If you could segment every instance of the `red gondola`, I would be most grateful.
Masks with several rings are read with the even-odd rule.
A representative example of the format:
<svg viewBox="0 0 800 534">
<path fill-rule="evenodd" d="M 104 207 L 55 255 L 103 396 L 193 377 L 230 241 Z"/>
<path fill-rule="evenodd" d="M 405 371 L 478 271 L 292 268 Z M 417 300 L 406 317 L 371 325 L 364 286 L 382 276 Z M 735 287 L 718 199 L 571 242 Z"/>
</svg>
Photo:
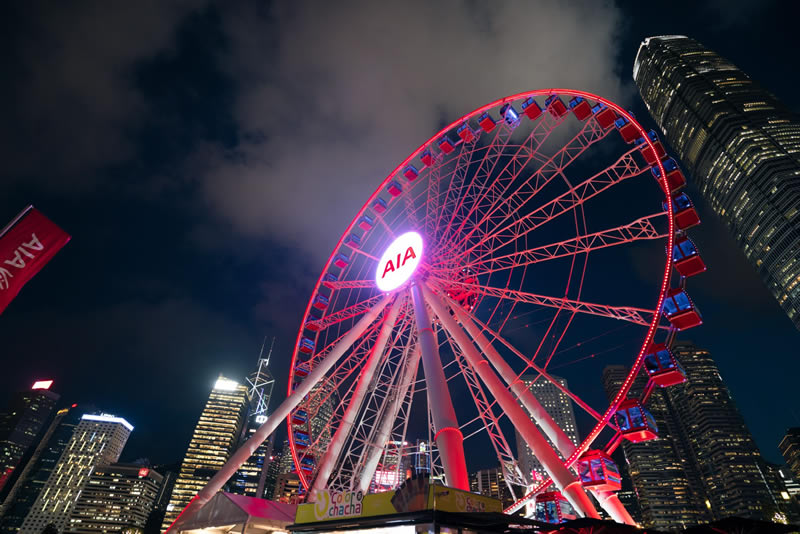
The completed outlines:
<svg viewBox="0 0 800 534">
<path fill-rule="evenodd" d="M 303 354 L 309 355 L 314 352 L 315 343 L 310 339 L 305 337 L 300 340 L 299 347 L 299 352 Z"/>
<path fill-rule="evenodd" d="M 422 163 L 426 166 L 430 166 L 433 164 L 434 158 L 432 153 L 430 149 L 426 148 L 421 154 L 420 156 Z"/>
<path fill-rule="evenodd" d="M 355 234 L 349 234 L 345 239 L 344 244 L 354 249 L 359 249 L 361 246 L 361 240 L 359 236 Z"/>
<path fill-rule="evenodd" d="M 388 185 L 386 189 L 389 194 L 393 197 L 399 196 L 402 192 L 402 186 L 398 182 L 393 180 Z"/>
<path fill-rule="evenodd" d="M 570 99 L 569 106 L 572 111 L 574 115 L 578 120 L 583 121 L 587 120 L 592 114 L 591 106 L 589 104 L 584 98 L 577 96 Z"/>
<path fill-rule="evenodd" d="M 304 328 L 312 332 L 317 332 L 320 330 L 320 326 L 318 322 L 319 319 L 313 316 L 308 316 L 304 324 Z"/>
<path fill-rule="evenodd" d="M 678 331 L 685 330 L 702 324 L 702 318 L 700 314 L 685 291 L 679 288 L 674 288 L 669 291 L 665 297 L 663 307 L 663 314 Z"/>
<path fill-rule="evenodd" d="M 298 409 L 293 412 L 292 417 L 292 424 L 302 425 L 306 423 L 308 418 L 305 410 Z"/>
<path fill-rule="evenodd" d="M 700 256 L 694 243 L 687 237 L 683 237 L 676 239 L 673 250 L 673 261 L 676 269 L 683 277 L 689 277 L 706 271 L 706 265 Z"/>
<path fill-rule="evenodd" d="M 469 143 L 475 140 L 476 137 L 469 125 L 470 124 L 464 123 L 457 129 L 457 133 L 464 143 Z"/>
<path fill-rule="evenodd" d="M 334 275 L 331 273 L 326 273 L 323 277 L 323 285 L 328 288 L 330 289 L 334 289 L 334 283 L 338 281 L 338 277 Z"/>
<path fill-rule="evenodd" d="M 359 220 L 358 225 L 362 230 L 367 231 L 371 230 L 374 224 L 374 222 L 372 218 L 364 214 Z"/>
<path fill-rule="evenodd" d="M 441 149 L 443 153 L 448 154 L 452 153 L 455 149 L 455 143 L 446 135 L 439 140 L 438 145 L 440 149 Z"/>
<path fill-rule="evenodd" d="M 334 265 L 340 268 L 344 268 L 348 266 L 349 264 L 349 257 L 345 255 L 340 253 L 335 256 L 334 261 Z"/>
<path fill-rule="evenodd" d="M 577 470 L 582 484 L 585 488 L 600 491 L 618 491 L 621 487 L 621 477 L 617 466 L 606 453 L 600 450 L 588 450 L 579 459 L 577 463 Z"/>
<path fill-rule="evenodd" d="M 302 377 L 304 377 L 308 375 L 310 371 L 310 369 L 307 363 L 299 363 L 295 368 L 295 376 Z"/>
<path fill-rule="evenodd" d="M 649 147 L 645 141 L 644 137 L 641 137 L 635 141 L 635 144 L 639 149 L 646 161 L 650 165 L 655 165 L 658 160 L 662 159 L 666 156 L 666 152 L 655 131 L 650 129 L 648 136 L 655 148 L 655 152 Z"/>
<path fill-rule="evenodd" d="M 595 116 L 596 121 L 604 130 L 610 128 L 614 123 L 617 117 L 615 112 L 602 103 L 599 103 L 592 107 L 592 112 Z"/>
<path fill-rule="evenodd" d="M 324 310 L 328 308 L 329 304 L 329 300 L 326 296 L 322 295 L 317 295 L 313 300 L 313 307 L 320 310 Z"/>
<path fill-rule="evenodd" d="M 666 158 L 663 163 L 667 178 L 667 183 L 669 188 L 669 192 L 673 194 L 682 188 L 686 185 L 686 179 L 673 158 Z M 656 180 L 661 184 L 660 179 L 660 170 L 656 164 L 651 168 L 651 172 Z"/>
<path fill-rule="evenodd" d="M 674 217 L 677 228 L 681 230 L 687 229 L 700 223 L 699 217 L 689 197 L 684 193 L 680 193 L 672 196 Z M 661 205 L 665 212 L 667 209 L 666 201 Z"/>
<path fill-rule="evenodd" d="M 617 424 L 624 438 L 635 443 L 655 439 L 658 437 L 658 429 L 652 414 L 642 406 L 638 399 L 626 399 L 620 406 L 616 413 L 616 418 Z"/>
<path fill-rule="evenodd" d="M 626 117 L 620 117 L 615 120 L 614 124 L 620 133 L 623 139 L 626 143 L 630 143 L 634 142 L 637 137 L 638 131 L 635 125 L 629 121 Z"/>
<path fill-rule="evenodd" d="M 675 357 L 667 346 L 663 344 L 653 344 L 649 349 L 644 360 L 644 365 L 649 378 L 656 384 L 661 387 L 667 387 L 685 382 L 686 378 L 684 371 Z"/>
<path fill-rule="evenodd" d="M 564 496 L 558 491 L 540 493 L 536 496 L 535 515 L 536 520 L 555 524 L 578 518 L 575 511 Z"/>
<path fill-rule="evenodd" d="M 521 110 L 527 115 L 529 119 L 534 120 L 538 118 L 543 112 L 541 107 L 532 97 L 528 97 L 521 105 Z"/>
<path fill-rule="evenodd" d="M 487 133 L 492 131 L 495 127 L 496 123 L 492 117 L 490 116 L 488 112 L 483 112 L 485 113 L 481 114 L 478 120 L 480 127 Z"/>
<path fill-rule="evenodd" d="M 376 198 L 372 205 L 373 210 L 377 213 L 380 214 L 386 211 L 387 207 L 387 206 L 386 202 L 382 199 L 380 198 Z"/>
<path fill-rule="evenodd" d="M 545 106 L 554 118 L 558 118 L 563 117 L 567 112 L 567 108 L 563 101 L 558 95 L 552 95 L 545 100 Z"/>
<path fill-rule="evenodd" d="M 407 165 L 403 171 L 403 175 L 410 181 L 411 181 L 415 180 L 418 176 L 418 170 L 412 165 Z"/>
</svg>

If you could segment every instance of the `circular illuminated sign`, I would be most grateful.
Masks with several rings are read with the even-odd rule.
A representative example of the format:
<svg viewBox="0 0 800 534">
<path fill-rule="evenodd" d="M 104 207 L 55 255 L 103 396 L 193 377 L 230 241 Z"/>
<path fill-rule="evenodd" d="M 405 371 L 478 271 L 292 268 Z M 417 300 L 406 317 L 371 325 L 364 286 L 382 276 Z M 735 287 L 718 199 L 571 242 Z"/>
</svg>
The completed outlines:
<svg viewBox="0 0 800 534">
<path fill-rule="evenodd" d="M 386 250 L 378 263 L 376 274 L 376 285 L 382 291 L 391 291 L 406 282 L 415 271 L 421 259 L 423 244 L 421 236 L 415 232 L 408 232 L 397 237 Z"/>
</svg>

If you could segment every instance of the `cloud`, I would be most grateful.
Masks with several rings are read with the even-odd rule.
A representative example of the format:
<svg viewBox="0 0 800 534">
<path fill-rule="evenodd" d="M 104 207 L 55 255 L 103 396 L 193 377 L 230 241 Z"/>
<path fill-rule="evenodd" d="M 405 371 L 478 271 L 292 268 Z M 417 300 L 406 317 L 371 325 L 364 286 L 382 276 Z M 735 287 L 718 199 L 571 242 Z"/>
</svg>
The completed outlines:
<svg viewBox="0 0 800 534">
<path fill-rule="evenodd" d="M 96 1 L 73 4 L 33 1 L 19 4 L 14 14 L 14 28 L 4 37 L 14 54 L 0 90 L 6 106 L 3 123 L 14 126 L 0 129 L 0 150 L 6 175 L 18 180 L 34 180 L 59 190 L 79 190 L 98 183 L 96 169 L 130 159 L 137 151 L 132 135 L 147 113 L 147 106 L 136 86 L 135 69 L 140 61 L 170 49 L 177 27 L 186 15 L 203 5 L 197 2 L 151 0 L 133 3 Z"/>
<path fill-rule="evenodd" d="M 192 163 L 210 211 L 244 234 L 270 237 L 314 251 L 328 252 L 351 218 L 389 171 L 443 124 L 491 100 L 528 89 L 562 86 L 586 89 L 620 100 L 631 94 L 615 72 L 615 33 L 621 18 L 614 6 L 592 2 L 497 2 L 488 7 L 470 2 L 304 2 L 280 3 L 273 9 L 240 4 L 222 16 L 231 44 L 223 65 L 238 83 L 235 112 L 241 140 L 235 147 L 205 146 Z"/>
</svg>

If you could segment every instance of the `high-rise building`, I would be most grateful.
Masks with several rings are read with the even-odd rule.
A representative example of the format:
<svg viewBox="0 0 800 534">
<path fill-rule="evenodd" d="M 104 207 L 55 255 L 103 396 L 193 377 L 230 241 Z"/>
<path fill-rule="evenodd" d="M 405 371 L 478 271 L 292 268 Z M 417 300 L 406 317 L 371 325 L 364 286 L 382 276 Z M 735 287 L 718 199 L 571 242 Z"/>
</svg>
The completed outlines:
<svg viewBox="0 0 800 534">
<path fill-rule="evenodd" d="M 570 439 L 573 443 L 578 444 L 578 433 L 572 401 L 569 397 L 551 381 L 542 379 L 537 379 L 538 375 L 523 375 L 521 379 L 534 396 L 556 423 Z M 527 477 L 531 477 L 535 480 L 542 480 L 548 475 L 543 467 L 520 434 L 515 428 L 519 467 Z M 551 376 L 553 380 L 558 382 L 563 388 L 567 389 L 567 381 L 563 378 Z"/>
<path fill-rule="evenodd" d="M 694 525 L 709 517 L 703 514 L 701 496 L 693 489 L 691 480 L 696 477 L 690 470 L 694 467 L 680 454 L 675 431 L 674 415 L 670 410 L 663 390 L 656 389 L 651 394 L 647 406 L 658 426 L 658 439 L 635 443 L 623 440 L 622 447 L 627 464 L 625 468 L 628 472 L 636 494 L 641 524 L 649 528 L 679 528 Z M 630 370 L 626 366 L 607 366 L 603 372 L 604 387 L 609 398 L 615 396 Z M 636 380 L 629 396 L 635 397 L 641 394 L 645 384 L 643 379 Z"/>
<path fill-rule="evenodd" d="M 795 479 L 800 481 L 800 427 L 794 427 L 788 429 L 786 434 L 780 443 L 779 448 L 788 466 L 794 475 Z"/>
<path fill-rule="evenodd" d="M 676 419 L 688 441 L 690 459 L 695 462 L 695 469 L 700 475 L 713 517 L 717 519 L 731 516 L 750 517 L 760 519 L 772 519 L 762 510 L 773 501 L 760 467 L 761 455 L 710 353 L 687 342 L 675 342 L 672 348 L 674 354 L 686 372 L 687 382 L 664 389 L 671 401 Z"/>
<path fill-rule="evenodd" d="M 275 381 L 269 369 L 269 361 L 272 351 L 272 346 L 265 357 L 263 344 L 258 361 L 256 371 L 247 378 L 247 386 L 249 391 L 250 403 L 246 430 L 242 438 L 242 443 L 250 438 L 256 431 L 268 419 L 268 410 Z M 259 445 L 254 453 L 240 468 L 234 476 L 231 485 L 230 492 L 253 497 L 263 498 L 265 493 L 267 470 L 274 443 L 274 434 Z"/>
<path fill-rule="evenodd" d="M 770 500 L 765 504 L 763 512 L 764 517 L 778 523 L 798 524 L 800 520 L 800 504 L 797 499 L 791 492 L 790 488 L 794 489 L 796 484 L 785 467 L 762 460 L 759 464 L 762 476 L 770 493 Z"/>
<path fill-rule="evenodd" d="M 158 473 L 163 473 L 163 479 L 160 485 L 150 514 L 147 519 L 144 529 L 144 534 L 159 534 L 161 531 L 161 527 L 171 494 L 180 469 L 180 462 L 154 466 L 153 469 Z"/>
<path fill-rule="evenodd" d="M 51 523 L 61 533 L 68 525 L 68 520 L 81 493 L 85 488 L 93 469 L 99 465 L 116 462 L 133 428 L 125 419 L 107 414 L 83 414 L 67 445 L 19 530 L 20 534 L 38 534 Z"/>
<path fill-rule="evenodd" d="M 195 428 L 173 489 L 162 526 L 162 531 L 167 529 L 191 500 L 206 484 L 223 465 L 234 451 L 241 437 L 249 403 L 247 386 L 221 376 L 217 380 Z"/>
<path fill-rule="evenodd" d="M 477 493 L 486 496 L 495 498 L 502 501 L 504 506 L 512 505 L 515 500 L 505 480 L 502 467 L 498 467 L 478 470 L 470 475 L 470 489 L 473 493 Z"/>
<path fill-rule="evenodd" d="M 151 512 L 164 478 L 154 470 L 140 465 L 113 463 L 114 464 L 96 466 L 75 504 L 65 531 L 77 534 L 98 534 L 122 532 L 126 529 L 144 529 L 148 517 Z"/>
<path fill-rule="evenodd" d="M 70 408 L 58 410 L 53 421 L 9 493 L 3 505 L 3 510 L 0 516 L 0 534 L 13 534 L 19 531 L 25 519 L 32 508 L 71 439 L 75 429 L 80 422 L 81 413 L 75 404 Z"/>
<path fill-rule="evenodd" d="M 296 472 L 280 473 L 277 478 L 273 499 L 274 500 L 285 503 L 296 503 L 303 492 L 299 477 Z"/>
<path fill-rule="evenodd" d="M 658 36 L 645 39 L 640 46 L 633 68 L 633 77 L 648 109 L 707 201 L 728 227 L 748 258 L 789 317 L 800 329 L 800 190 L 796 187 L 800 176 L 800 121 L 771 94 L 731 63 L 695 40 L 682 36 Z"/>
<path fill-rule="evenodd" d="M 21 392 L 14 395 L 6 412 L 0 415 L 0 501 L 4 500 L 13 482 L 18 477 L 12 476 L 15 470 L 24 468 L 24 460 L 30 457 L 28 453 L 32 452 L 51 419 L 59 395 L 49 390 L 52 384 L 52 380 L 36 381 L 30 390 Z"/>
</svg>

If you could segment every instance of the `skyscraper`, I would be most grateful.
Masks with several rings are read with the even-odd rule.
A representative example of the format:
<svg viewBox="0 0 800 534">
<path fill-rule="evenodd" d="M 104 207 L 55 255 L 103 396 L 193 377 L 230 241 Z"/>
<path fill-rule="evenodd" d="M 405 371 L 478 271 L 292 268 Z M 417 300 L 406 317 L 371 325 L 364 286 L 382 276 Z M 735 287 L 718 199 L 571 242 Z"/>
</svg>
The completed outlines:
<svg viewBox="0 0 800 534">
<path fill-rule="evenodd" d="M 48 524 L 53 524 L 58 531 L 64 531 L 77 500 L 84 489 L 94 468 L 99 465 L 116 462 L 133 428 L 125 419 L 107 414 L 84 414 L 74 431 L 72 436 L 19 530 L 20 534 L 39 534 Z"/>
<path fill-rule="evenodd" d="M 241 437 L 249 400 L 247 386 L 221 376 L 217 380 L 195 428 L 173 489 L 162 526 L 162 531 L 167 529 L 191 500 L 224 464 L 234 451 Z"/>
<path fill-rule="evenodd" d="M 788 466 L 791 470 L 796 480 L 800 480 L 800 427 L 794 427 L 788 429 L 786 434 L 780 443 L 779 448 Z"/>
<path fill-rule="evenodd" d="M 250 402 L 246 431 L 242 437 L 242 443 L 251 437 L 262 424 L 267 420 L 270 400 L 275 381 L 269 369 L 269 361 L 272 351 L 272 346 L 265 357 L 264 352 L 264 345 L 262 347 L 256 370 L 247 380 Z M 231 492 L 253 497 L 264 498 L 268 464 L 274 442 L 274 434 L 258 446 L 255 452 L 240 468 L 234 476 L 231 485 Z"/>
<path fill-rule="evenodd" d="M 750 261 L 789 317 L 800 329 L 800 190 L 796 185 L 800 176 L 800 121 L 772 95 L 731 63 L 694 40 L 683 36 L 659 36 L 645 39 L 638 51 L 633 70 L 633 77 L 648 109 L 707 201 L 728 227 Z"/>
<path fill-rule="evenodd" d="M 475 493 L 495 498 L 502 501 L 504 506 L 508 506 L 514 503 L 514 499 L 504 477 L 502 467 L 498 467 L 478 470 L 470 475 L 470 490 Z"/>
<path fill-rule="evenodd" d="M 572 402 L 569 397 L 551 381 L 542 379 L 535 380 L 538 375 L 523 375 L 521 379 L 547 412 L 570 439 L 573 443 L 578 444 L 577 426 Z M 548 475 L 542 466 L 518 431 L 515 431 L 519 465 L 524 474 L 529 478 L 533 472 L 534 479 L 542 479 Z M 567 381 L 562 377 L 550 376 L 563 387 L 567 389 Z"/>
<path fill-rule="evenodd" d="M 128 528 L 143 529 L 157 497 L 163 480 L 163 476 L 151 469 L 140 465 L 113 463 L 115 464 L 96 466 L 73 508 L 67 528 L 67 532 L 81 534 L 107 533 L 120 532 Z"/>
<path fill-rule="evenodd" d="M 0 415 L 0 501 L 4 498 L 10 488 L 10 482 L 15 469 L 24 467 L 23 460 L 27 453 L 32 451 L 35 447 L 37 439 L 41 437 L 52 415 L 59 395 L 49 390 L 53 380 L 36 381 L 30 390 L 17 393 L 13 396 L 7 411 Z"/>
<path fill-rule="evenodd" d="M 75 429 L 80 422 L 81 415 L 76 404 L 70 408 L 62 409 L 57 412 L 53 421 L 9 493 L 3 505 L 3 510 L 0 516 L 0 533 L 5 534 L 17 533 L 41 492 L 70 441 Z"/>
<path fill-rule="evenodd" d="M 699 472 L 712 513 L 715 519 L 731 516 L 771 519 L 770 515 L 764 513 L 764 508 L 773 501 L 760 465 L 761 455 L 709 352 L 688 342 L 675 342 L 672 351 L 685 370 L 687 378 L 685 383 L 665 389 L 689 447 L 689 456 L 695 463 L 695 470 Z"/>
<path fill-rule="evenodd" d="M 634 443 L 626 440 L 622 443 L 628 471 L 636 493 L 642 526 L 653 528 L 677 528 L 693 525 L 709 517 L 703 514 L 702 496 L 692 490 L 692 466 L 681 456 L 674 431 L 670 432 L 675 426 L 674 415 L 669 409 L 663 390 L 655 389 L 650 397 L 647 407 L 655 419 L 658 427 L 658 439 Z M 607 366 L 603 372 L 604 386 L 609 399 L 617 393 L 629 370 L 623 366 Z M 628 396 L 639 396 L 645 385 L 644 380 L 638 378 Z"/>
</svg>

